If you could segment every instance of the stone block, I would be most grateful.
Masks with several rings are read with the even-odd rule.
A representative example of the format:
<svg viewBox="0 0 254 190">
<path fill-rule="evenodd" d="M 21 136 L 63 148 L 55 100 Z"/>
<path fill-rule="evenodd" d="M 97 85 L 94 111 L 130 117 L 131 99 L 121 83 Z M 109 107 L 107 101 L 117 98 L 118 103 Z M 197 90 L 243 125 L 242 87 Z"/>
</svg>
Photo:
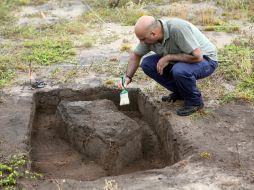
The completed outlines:
<svg viewBox="0 0 254 190">
<path fill-rule="evenodd" d="M 56 116 L 56 123 L 59 131 L 59 135 L 68 141 L 81 152 L 103 166 L 107 170 L 118 171 L 125 166 L 134 161 L 142 157 L 142 147 L 141 143 L 142 133 L 141 126 L 138 125 L 137 122 L 127 116 L 123 113 L 119 111 L 112 101 L 104 99 L 105 100 L 87 101 L 80 101 L 72 102 L 62 101 L 58 106 Z"/>
</svg>

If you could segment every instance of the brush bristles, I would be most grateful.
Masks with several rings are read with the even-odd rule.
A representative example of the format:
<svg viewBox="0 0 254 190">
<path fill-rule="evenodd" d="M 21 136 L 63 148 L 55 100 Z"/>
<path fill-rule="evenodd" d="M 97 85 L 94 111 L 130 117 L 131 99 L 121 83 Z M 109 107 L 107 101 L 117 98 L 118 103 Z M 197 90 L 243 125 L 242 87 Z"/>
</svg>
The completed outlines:
<svg viewBox="0 0 254 190">
<path fill-rule="evenodd" d="M 123 105 L 128 105 L 130 103 L 128 95 L 128 93 L 124 93 L 120 94 L 120 106 Z"/>
</svg>

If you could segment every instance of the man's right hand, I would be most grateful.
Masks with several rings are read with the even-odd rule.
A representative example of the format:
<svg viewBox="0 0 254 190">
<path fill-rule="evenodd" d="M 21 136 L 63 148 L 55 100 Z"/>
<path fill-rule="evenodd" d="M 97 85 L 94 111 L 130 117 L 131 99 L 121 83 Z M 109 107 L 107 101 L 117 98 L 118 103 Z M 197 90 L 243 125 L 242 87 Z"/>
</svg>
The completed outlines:
<svg viewBox="0 0 254 190">
<path fill-rule="evenodd" d="M 124 79 L 125 83 L 124 81 L 124 84 L 122 84 L 122 80 L 121 78 L 118 82 L 118 88 L 121 89 L 127 88 L 128 84 L 131 83 L 131 79 L 129 77 L 125 76 Z"/>
</svg>

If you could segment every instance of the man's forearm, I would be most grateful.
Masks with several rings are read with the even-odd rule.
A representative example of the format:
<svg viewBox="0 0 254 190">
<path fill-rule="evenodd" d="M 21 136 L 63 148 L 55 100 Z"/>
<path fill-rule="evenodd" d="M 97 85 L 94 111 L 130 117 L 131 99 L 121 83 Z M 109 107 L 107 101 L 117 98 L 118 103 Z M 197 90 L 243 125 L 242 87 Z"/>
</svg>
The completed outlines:
<svg viewBox="0 0 254 190">
<path fill-rule="evenodd" d="M 184 54 L 168 54 L 170 55 L 166 55 L 165 58 L 168 61 L 179 61 L 187 63 L 194 63 L 201 62 L 203 58 L 201 57 L 197 57 L 192 55 Z"/>
<path fill-rule="evenodd" d="M 202 61 L 203 59 L 203 57 L 202 52 L 200 48 L 198 48 L 194 50 L 191 55 L 182 53 L 180 54 L 170 54 L 165 56 L 166 61 L 179 61 L 189 63 L 197 63 Z"/>
<path fill-rule="evenodd" d="M 141 56 L 138 55 L 133 52 L 130 57 L 128 64 L 128 66 L 126 74 L 127 76 L 132 78 L 134 75 L 139 66 L 140 60 L 141 60 Z"/>
</svg>

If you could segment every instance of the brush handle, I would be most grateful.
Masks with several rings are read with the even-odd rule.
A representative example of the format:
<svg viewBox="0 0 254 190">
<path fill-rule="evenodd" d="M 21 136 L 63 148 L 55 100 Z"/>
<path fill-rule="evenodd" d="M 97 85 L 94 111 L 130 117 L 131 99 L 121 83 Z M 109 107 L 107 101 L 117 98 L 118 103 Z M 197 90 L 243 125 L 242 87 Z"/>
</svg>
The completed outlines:
<svg viewBox="0 0 254 190">
<path fill-rule="evenodd" d="M 121 77 L 122 81 L 122 85 L 124 89 L 126 89 L 124 85 L 125 81 L 125 77 L 123 76 Z"/>
</svg>

